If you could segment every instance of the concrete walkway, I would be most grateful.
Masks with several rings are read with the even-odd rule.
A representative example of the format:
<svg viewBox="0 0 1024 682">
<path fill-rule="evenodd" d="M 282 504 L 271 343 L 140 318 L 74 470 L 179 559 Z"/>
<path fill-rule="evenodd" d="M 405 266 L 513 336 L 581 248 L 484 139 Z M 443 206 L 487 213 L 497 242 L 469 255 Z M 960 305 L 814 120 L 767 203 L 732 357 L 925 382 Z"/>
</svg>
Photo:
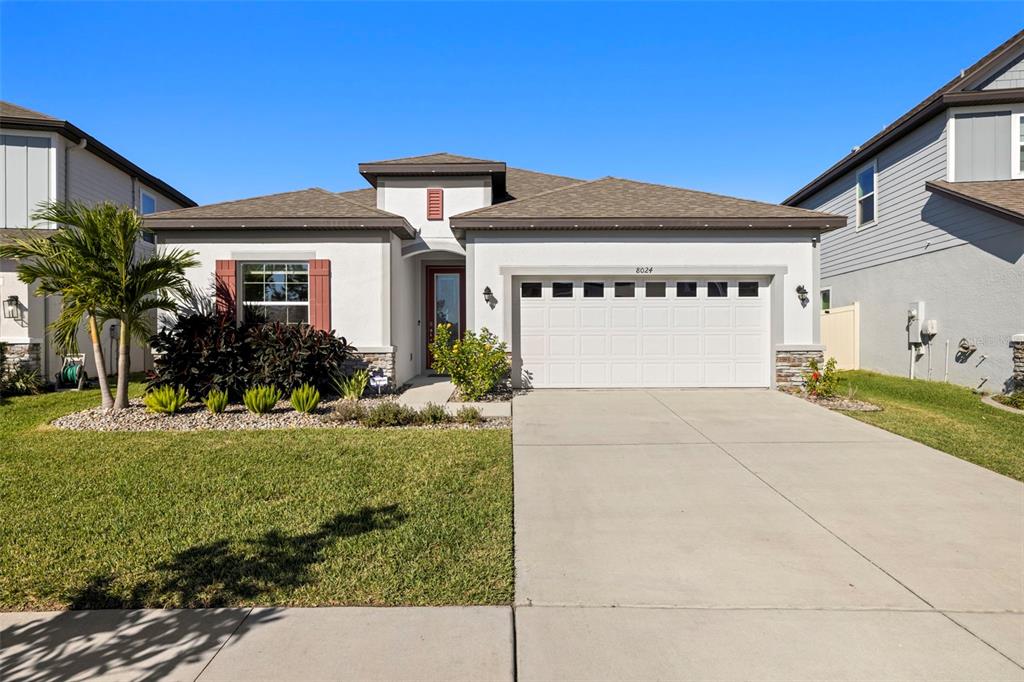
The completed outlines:
<svg viewBox="0 0 1024 682">
<path fill-rule="evenodd" d="M 125 610 L 0 614 L 0 677 L 4 682 L 56 680 L 172 680 L 211 682 L 225 680 L 311 681 L 318 680 L 513 680 L 513 634 L 512 611 L 509 607 L 446 607 L 442 608 L 286 608 L 167 610 Z"/>
<path fill-rule="evenodd" d="M 566 679 L 1024 679 L 1024 488 L 1020 483 L 792 397 L 767 391 L 538 391 L 515 400 L 514 435 L 517 597 L 516 620 L 518 677 L 523 680 Z"/>
</svg>

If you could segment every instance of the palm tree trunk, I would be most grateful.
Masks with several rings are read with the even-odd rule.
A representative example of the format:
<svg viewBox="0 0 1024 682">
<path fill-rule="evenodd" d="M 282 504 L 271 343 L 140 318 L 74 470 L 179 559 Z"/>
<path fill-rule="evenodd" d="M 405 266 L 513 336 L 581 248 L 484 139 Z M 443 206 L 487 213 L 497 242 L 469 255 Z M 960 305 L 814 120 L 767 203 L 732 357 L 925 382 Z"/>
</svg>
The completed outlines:
<svg viewBox="0 0 1024 682">
<path fill-rule="evenodd" d="M 90 314 L 88 317 L 88 328 L 92 344 L 101 395 L 101 404 L 103 409 L 110 409 L 113 405 L 113 400 L 107 379 L 105 363 L 100 337 L 100 333 L 96 317 Z"/>
<path fill-rule="evenodd" d="M 128 383 L 130 368 L 130 348 L 128 326 L 123 320 L 120 320 L 118 370 L 116 395 L 114 405 L 114 409 L 125 409 L 128 405 Z"/>
</svg>

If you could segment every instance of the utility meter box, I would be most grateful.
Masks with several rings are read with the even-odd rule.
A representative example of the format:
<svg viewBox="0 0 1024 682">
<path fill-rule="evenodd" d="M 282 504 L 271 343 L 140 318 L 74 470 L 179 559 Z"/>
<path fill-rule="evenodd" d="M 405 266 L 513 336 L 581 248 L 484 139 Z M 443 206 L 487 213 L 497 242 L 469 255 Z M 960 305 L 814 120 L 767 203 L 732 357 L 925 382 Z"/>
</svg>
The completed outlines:
<svg viewBox="0 0 1024 682">
<path fill-rule="evenodd" d="M 922 325 L 924 324 L 925 306 L 923 300 L 909 303 L 907 312 L 908 328 L 908 342 L 913 345 L 922 344 Z"/>
<path fill-rule="evenodd" d="M 931 337 L 935 337 L 938 333 L 938 329 L 937 320 L 933 319 L 929 319 L 924 322 L 922 326 L 921 333 L 926 336 Z"/>
</svg>

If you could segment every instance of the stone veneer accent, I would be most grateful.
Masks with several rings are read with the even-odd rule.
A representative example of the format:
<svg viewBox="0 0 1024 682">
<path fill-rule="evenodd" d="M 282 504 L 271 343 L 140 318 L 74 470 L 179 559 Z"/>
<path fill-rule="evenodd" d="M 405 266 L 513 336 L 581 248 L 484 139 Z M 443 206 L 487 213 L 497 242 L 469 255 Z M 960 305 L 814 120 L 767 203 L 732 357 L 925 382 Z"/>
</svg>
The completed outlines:
<svg viewBox="0 0 1024 682">
<path fill-rule="evenodd" d="M 365 369 L 371 372 L 378 371 L 382 372 L 389 380 L 389 389 L 395 388 L 395 355 L 393 351 L 383 352 L 371 352 L 353 351 L 350 358 L 342 364 L 343 371 L 350 372 L 360 369 Z"/>
<path fill-rule="evenodd" d="M 1012 336 L 1010 344 L 1012 349 L 1013 375 L 1013 379 L 1014 389 L 1024 391 L 1024 334 L 1017 334 Z"/>
<path fill-rule="evenodd" d="M 824 366 L 824 346 L 811 345 L 803 346 L 777 346 L 776 351 L 776 365 L 775 369 L 776 379 L 776 388 L 781 389 L 803 388 L 804 384 L 804 374 L 809 372 L 809 364 L 812 359 L 817 359 L 820 368 Z"/>
<path fill-rule="evenodd" d="M 41 368 L 41 344 L 37 343 L 6 343 L 4 351 L 4 361 L 6 366 L 11 368 L 20 367 L 24 367 L 39 372 Z"/>
</svg>

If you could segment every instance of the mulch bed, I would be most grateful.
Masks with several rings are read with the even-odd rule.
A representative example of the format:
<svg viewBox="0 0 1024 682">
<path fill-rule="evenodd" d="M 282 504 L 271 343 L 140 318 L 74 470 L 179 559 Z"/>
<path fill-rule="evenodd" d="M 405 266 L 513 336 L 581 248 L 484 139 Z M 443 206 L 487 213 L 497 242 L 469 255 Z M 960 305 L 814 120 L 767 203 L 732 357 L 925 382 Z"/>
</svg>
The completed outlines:
<svg viewBox="0 0 1024 682">
<path fill-rule="evenodd" d="M 807 401 L 833 410 L 842 411 L 872 412 L 881 411 L 883 407 L 867 402 L 848 397 L 836 397 L 828 398 L 812 395 L 806 392 L 798 390 L 791 390 L 786 392 L 797 397 L 802 398 Z"/>
<path fill-rule="evenodd" d="M 331 418 L 334 406 L 343 401 L 339 399 L 324 401 L 312 413 L 306 414 L 295 411 L 287 400 L 281 400 L 269 414 L 252 414 L 241 404 L 230 404 L 222 414 L 212 414 L 201 404 L 190 404 L 178 413 L 170 415 L 149 412 L 140 399 L 133 399 L 126 410 L 106 411 L 98 407 L 59 417 L 51 422 L 55 428 L 85 431 L 126 432 L 217 430 L 229 431 L 305 428 L 339 428 L 360 427 L 356 421 L 342 421 Z M 454 422 L 429 425 L 420 425 L 392 428 L 444 429 L 505 428 L 510 427 L 510 420 L 505 418 L 492 418 L 475 425 L 463 424 Z M 370 409 L 377 404 L 396 400 L 395 394 L 374 398 L 365 398 L 359 401 L 361 406 Z"/>
</svg>

